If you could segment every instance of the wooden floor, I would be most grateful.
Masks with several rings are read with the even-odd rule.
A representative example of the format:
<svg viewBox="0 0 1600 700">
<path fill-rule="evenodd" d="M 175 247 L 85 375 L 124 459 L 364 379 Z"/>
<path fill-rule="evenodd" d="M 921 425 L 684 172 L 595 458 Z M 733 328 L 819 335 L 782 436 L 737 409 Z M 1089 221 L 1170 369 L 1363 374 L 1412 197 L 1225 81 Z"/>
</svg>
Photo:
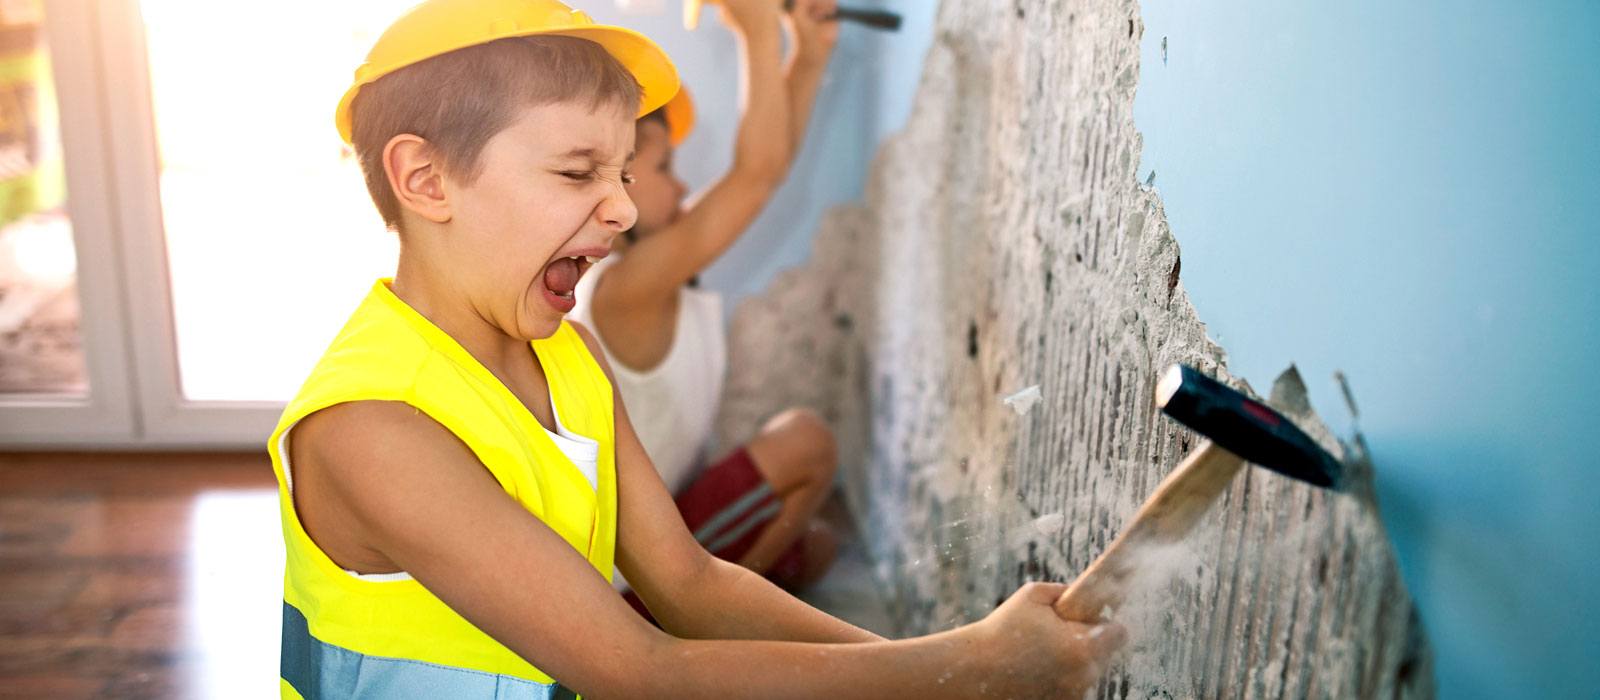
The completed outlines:
<svg viewBox="0 0 1600 700">
<path fill-rule="evenodd" d="M 265 454 L 131 454 L 0 454 L 0 698 L 276 698 L 282 587 L 283 553 L 273 476 Z M 833 571 L 803 597 L 824 610 L 883 634 L 893 632 L 861 543 L 847 536 Z"/>
<path fill-rule="evenodd" d="M 0 698 L 275 698 L 281 606 L 282 551 L 272 474 L 264 453 L 251 455 L 62 455 L 0 454 Z"/>
</svg>

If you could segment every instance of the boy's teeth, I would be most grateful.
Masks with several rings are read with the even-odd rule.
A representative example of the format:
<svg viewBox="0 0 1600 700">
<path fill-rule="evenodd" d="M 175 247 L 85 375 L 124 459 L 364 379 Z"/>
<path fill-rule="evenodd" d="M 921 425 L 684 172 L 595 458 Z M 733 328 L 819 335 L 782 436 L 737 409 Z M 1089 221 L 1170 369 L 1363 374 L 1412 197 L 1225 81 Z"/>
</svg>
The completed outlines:
<svg viewBox="0 0 1600 700">
<path fill-rule="evenodd" d="M 584 256 L 587 262 L 594 264 L 599 262 L 602 258 L 595 256 Z"/>
</svg>

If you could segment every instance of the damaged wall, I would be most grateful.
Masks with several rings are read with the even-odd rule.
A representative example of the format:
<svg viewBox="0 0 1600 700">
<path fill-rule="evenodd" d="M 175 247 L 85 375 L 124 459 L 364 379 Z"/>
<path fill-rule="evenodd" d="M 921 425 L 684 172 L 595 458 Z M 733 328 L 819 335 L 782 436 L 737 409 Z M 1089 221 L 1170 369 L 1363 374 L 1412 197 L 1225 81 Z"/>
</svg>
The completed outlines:
<svg viewBox="0 0 1600 700">
<path fill-rule="evenodd" d="M 808 266 L 782 274 L 764 295 L 742 304 L 734 320 L 732 362 L 721 433 L 726 442 L 746 438 L 769 413 L 792 404 L 810 405 L 829 417 L 840 434 L 847 495 L 893 597 L 896 619 L 906 635 L 942 629 L 981 617 L 1026 579 L 1068 580 L 1092 560 L 1160 479 L 1193 444 L 1193 437 L 1155 411 L 1151 392 L 1160 369 L 1182 361 L 1228 378 L 1223 350 L 1208 339 L 1181 282 L 1180 255 L 1155 193 L 1135 180 L 1141 140 L 1132 120 L 1141 28 L 1137 4 L 1118 0 L 1000 3 L 946 0 L 941 10 L 910 122 L 878 153 L 863 204 L 834 210 L 825 219 Z M 1431 659 L 1368 491 L 1335 497 L 1254 469 L 1243 474 L 1190 543 L 1151 563 L 1160 572 L 1121 616 L 1135 635 L 1126 663 L 1109 676 L 1105 692 L 1138 697 L 1358 697 L 1432 695 Z M 1297 374 L 1285 373 L 1272 398 L 1335 451 L 1341 450 L 1309 410 Z M 1032 384 L 1042 389 L 1039 406 L 1019 416 L 999 398 Z M 1347 462 L 1371 476 L 1360 441 L 1342 447 Z"/>
</svg>

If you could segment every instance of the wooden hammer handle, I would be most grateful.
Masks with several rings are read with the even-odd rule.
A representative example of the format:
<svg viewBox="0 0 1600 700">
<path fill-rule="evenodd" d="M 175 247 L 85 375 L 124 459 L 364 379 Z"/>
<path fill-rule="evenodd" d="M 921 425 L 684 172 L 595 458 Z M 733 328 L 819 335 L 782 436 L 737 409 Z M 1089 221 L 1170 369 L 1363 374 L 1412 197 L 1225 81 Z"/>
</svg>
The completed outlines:
<svg viewBox="0 0 1600 700">
<path fill-rule="evenodd" d="M 1241 458 L 1208 440 L 1190 454 L 1158 487 L 1119 536 L 1069 587 L 1052 606 L 1066 620 L 1094 623 L 1102 620 L 1102 610 L 1118 608 L 1140 564 L 1140 555 L 1150 547 L 1181 541 L 1205 513 L 1243 465 Z"/>
</svg>

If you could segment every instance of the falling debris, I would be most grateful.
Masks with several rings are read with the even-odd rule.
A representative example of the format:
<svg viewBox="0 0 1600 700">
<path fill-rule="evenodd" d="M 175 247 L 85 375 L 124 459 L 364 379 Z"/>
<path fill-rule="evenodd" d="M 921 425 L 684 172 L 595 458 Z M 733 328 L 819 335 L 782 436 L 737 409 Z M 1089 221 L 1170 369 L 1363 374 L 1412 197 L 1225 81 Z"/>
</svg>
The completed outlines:
<svg viewBox="0 0 1600 700">
<path fill-rule="evenodd" d="M 1064 515 L 1060 513 L 1052 513 L 1040 517 L 1034 520 L 1033 525 L 1034 529 L 1042 536 L 1048 536 L 1056 534 L 1060 529 L 1064 521 Z"/>
<path fill-rule="evenodd" d="M 1144 178 L 1144 187 L 1156 187 L 1156 172 L 1153 167 L 1150 171 L 1150 177 Z"/>
<path fill-rule="evenodd" d="M 1003 398 L 1002 402 L 1010 407 L 1019 415 L 1026 415 L 1042 398 L 1039 385 L 1033 385 Z"/>
<path fill-rule="evenodd" d="M 1166 36 L 1163 36 L 1161 44 L 1161 48 L 1162 62 L 1164 66 L 1167 65 L 1168 51 L 1168 40 Z"/>
</svg>

